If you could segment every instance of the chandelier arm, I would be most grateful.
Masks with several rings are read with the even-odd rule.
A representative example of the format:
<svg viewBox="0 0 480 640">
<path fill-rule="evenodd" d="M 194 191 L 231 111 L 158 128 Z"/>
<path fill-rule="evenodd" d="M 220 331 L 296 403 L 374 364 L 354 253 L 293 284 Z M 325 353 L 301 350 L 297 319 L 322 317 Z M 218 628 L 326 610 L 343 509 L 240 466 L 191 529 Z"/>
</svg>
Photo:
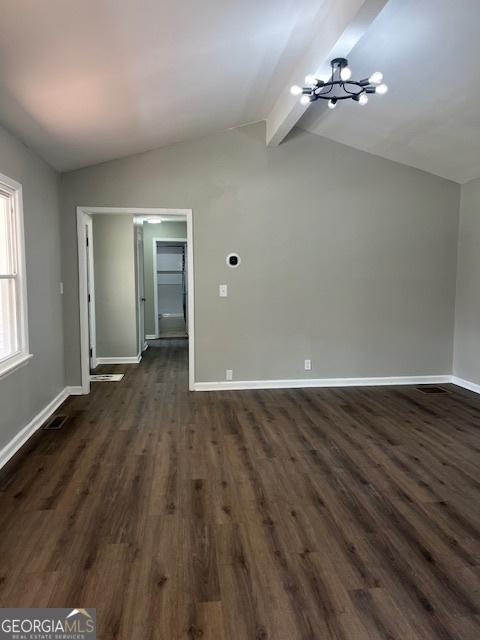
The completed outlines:
<svg viewBox="0 0 480 640">
<path fill-rule="evenodd" d="M 362 89 L 359 91 L 350 91 L 344 86 L 343 88 L 346 93 L 353 97 L 354 96 L 358 96 L 362 94 L 363 93 L 363 89 Z"/>
<path fill-rule="evenodd" d="M 329 93 L 333 90 L 335 86 L 339 86 L 343 83 L 341 81 L 337 81 L 333 80 L 335 81 L 331 81 L 324 83 L 324 84 L 322 88 L 329 87 L 328 91 L 325 91 L 321 93 Z"/>
<path fill-rule="evenodd" d="M 325 83 L 324 87 L 327 86 L 329 86 L 329 89 L 326 91 L 322 91 L 316 94 L 318 96 L 326 95 L 330 93 L 332 90 L 334 85 L 332 85 L 329 83 Z"/>
<path fill-rule="evenodd" d="M 360 84 L 356 82 L 351 82 L 335 81 L 332 83 L 325 83 L 324 88 L 328 86 L 328 90 L 324 90 L 318 93 L 315 93 L 316 98 L 320 98 L 327 99 L 335 98 L 341 100 L 355 97 L 360 95 L 366 91 Z M 331 93 L 335 86 L 338 86 L 346 95 L 342 95 L 332 96 Z M 359 87 L 359 91 L 350 91 L 346 86 L 346 84 L 351 84 Z"/>
<path fill-rule="evenodd" d="M 338 101 L 349 100 L 353 99 L 356 96 L 352 95 L 345 95 L 341 96 L 316 96 L 325 100 L 330 100 L 330 99 Z"/>
</svg>

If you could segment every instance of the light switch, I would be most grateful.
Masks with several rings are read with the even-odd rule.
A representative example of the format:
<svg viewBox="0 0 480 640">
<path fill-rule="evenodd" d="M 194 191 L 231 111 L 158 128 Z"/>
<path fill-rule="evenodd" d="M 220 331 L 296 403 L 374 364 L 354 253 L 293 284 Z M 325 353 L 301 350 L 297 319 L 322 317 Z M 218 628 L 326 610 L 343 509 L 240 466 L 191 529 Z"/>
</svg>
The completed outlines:
<svg viewBox="0 0 480 640">
<path fill-rule="evenodd" d="M 223 284 L 219 285 L 219 296 L 222 297 L 227 297 L 228 295 L 228 289 L 226 284 Z"/>
</svg>

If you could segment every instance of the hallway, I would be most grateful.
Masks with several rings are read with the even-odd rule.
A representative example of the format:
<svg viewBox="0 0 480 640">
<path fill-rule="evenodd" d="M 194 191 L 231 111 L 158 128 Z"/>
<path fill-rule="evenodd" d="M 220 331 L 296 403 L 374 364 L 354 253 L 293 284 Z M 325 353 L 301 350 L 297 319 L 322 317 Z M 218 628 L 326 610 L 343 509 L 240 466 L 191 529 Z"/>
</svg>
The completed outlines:
<svg viewBox="0 0 480 640">
<path fill-rule="evenodd" d="M 120 383 L 94 383 L 90 396 L 70 397 L 57 413 L 70 417 L 61 431 L 40 431 L 0 475 L 0 606 L 96 607 L 100 640 L 178 640 L 377 640 L 381 639 L 436 640 L 476 640 L 480 635 L 480 547 L 479 454 L 480 398 L 449 384 L 447 394 L 425 394 L 413 387 L 283 390 L 189 393 L 187 340 L 152 341 L 140 365 L 99 367 L 99 371 L 126 372 Z"/>
</svg>

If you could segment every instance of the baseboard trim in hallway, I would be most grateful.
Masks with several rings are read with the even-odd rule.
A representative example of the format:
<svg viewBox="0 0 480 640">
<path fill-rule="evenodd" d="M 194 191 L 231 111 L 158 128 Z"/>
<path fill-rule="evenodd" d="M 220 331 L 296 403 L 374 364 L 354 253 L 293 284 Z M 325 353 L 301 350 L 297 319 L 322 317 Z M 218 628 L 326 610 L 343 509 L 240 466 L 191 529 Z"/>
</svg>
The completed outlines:
<svg viewBox="0 0 480 640">
<path fill-rule="evenodd" d="M 480 394 L 480 384 L 477 384 L 467 380 L 460 378 L 456 376 L 452 376 L 452 383 L 463 388 L 479 394 Z"/>
<path fill-rule="evenodd" d="M 97 364 L 139 364 L 142 358 L 142 354 L 138 354 L 137 356 L 121 357 L 97 357 Z"/>
<path fill-rule="evenodd" d="M 68 396 L 73 395 L 84 395 L 83 387 L 79 386 L 67 386 L 66 388 L 67 394 Z"/>
<path fill-rule="evenodd" d="M 81 389 L 81 387 L 66 387 L 39 412 L 33 417 L 27 425 L 8 442 L 0 452 L 0 469 L 12 458 L 29 439 L 70 395 L 78 395 L 72 390 Z"/>
<path fill-rule="evenodd" d="M 346 378 L 302 379 L 264 380 L 238 381 L 198 382 L 194 383 L 194 391 L 240 390 L 259 389 L 272 389 L 338 387 L 365 386 L 406 385 L 439 384 L 453 383 L 452 375 L 448 374 L 443 375 L 418 376 L 380 377 Z"/>
</svg>

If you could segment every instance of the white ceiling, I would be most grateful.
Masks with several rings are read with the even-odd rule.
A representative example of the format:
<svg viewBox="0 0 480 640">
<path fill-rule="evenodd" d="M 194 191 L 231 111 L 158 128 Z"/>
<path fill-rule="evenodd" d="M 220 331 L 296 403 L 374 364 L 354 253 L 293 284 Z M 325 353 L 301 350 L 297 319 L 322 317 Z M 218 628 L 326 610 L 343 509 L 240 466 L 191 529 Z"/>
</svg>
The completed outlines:
<svg viewBox="0 0 480 640">
<path fill-rule="evenodd" d="M 265 118 L 307 43 L 311 41 L 317 27 L 323 0 L 36 0 L 28 2 L 2 0 L 0 26 L 0 120 L 58 169 L 71 169 L 188 139 Z"/>
<path fill-rule="evenodd" d="M 332 112 L 317 102 L 312 105 L 299 123 L 300 127 L 326 137 L 427 171 L 463 183 L 480 175 L 480 0 L 390 0 L 348 57 L 355 78 L 363 78 L 378 68 L 383 72 L 390 91 L 386 96 L 373 96 L 364 108 L 355 103 L 341 104 Z"/>
</svg>

